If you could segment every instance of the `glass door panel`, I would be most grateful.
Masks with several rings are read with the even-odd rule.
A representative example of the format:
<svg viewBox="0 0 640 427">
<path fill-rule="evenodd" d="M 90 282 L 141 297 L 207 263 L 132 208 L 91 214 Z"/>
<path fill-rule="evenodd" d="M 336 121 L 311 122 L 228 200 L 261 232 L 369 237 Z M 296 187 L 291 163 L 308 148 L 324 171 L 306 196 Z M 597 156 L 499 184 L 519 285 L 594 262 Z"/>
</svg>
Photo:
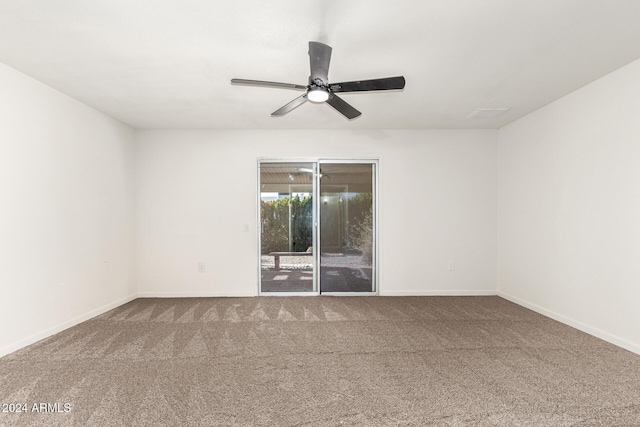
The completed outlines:
<svg viewBox="0 0 640 427">
<path fill-rule="evenodd" d="M 314 270 L 315 260 L 313 243 L 315 238 L 314 223 L 315 217 L 313 203 L 315 163 L 272 163 L 262 162 L 260 166 L 260 282 L 261 292 L 317 292 Z"/>
<path fill-rule="evenodd" d="M 320 254 L 320 292 L 375 292 L 374 273 L 375 248 L 374 243 L 375 218 L 374 199 L 374 163 L 323 163 L 320 166 L 319 180 Z"/>
</svg>

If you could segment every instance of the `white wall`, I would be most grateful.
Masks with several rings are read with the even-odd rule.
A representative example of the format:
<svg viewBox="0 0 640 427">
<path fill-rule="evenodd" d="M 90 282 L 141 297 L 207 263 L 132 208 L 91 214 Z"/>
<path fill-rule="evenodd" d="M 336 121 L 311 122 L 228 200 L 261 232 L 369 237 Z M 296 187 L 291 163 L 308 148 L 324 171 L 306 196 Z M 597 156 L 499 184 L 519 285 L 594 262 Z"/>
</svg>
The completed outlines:
<svg viewBox="0 0 640 427">
<path fill-rule="evenodd" d="M 640 62 L 637 61 L 501 129 L 498 135 L 498 288 L 500 295 L 631 350 L 640 352 Z"/>
<path fill-rule="evenodd" d="M 380 289 L 382 294 L 496 294 L 496 131 L 379 131 L 363 132 L 341 131 L 137 131 L 137 282 L 140 295 L 168 296 L 209 295 L 256 295 L 258 283 L 257 230 L 257 158 L 262 157 L 374 157 L 380 159 L 380 210 L 379 214 L 380 270 Z M 456 261 L 456 272 L 446 271 L 449 258 Z M 206 262 L 206 273 L 197 273 L 197 262 Z M 249 225 L 249 232 L 244 231 L 245 224 Z"/>
<path fill-rule="evenodd" d="M 0 356 L 63 329 L 121 303 L 135 294 L 134 269 L 134 133 L 132 129 L 0 63 Z"/>
</svg>

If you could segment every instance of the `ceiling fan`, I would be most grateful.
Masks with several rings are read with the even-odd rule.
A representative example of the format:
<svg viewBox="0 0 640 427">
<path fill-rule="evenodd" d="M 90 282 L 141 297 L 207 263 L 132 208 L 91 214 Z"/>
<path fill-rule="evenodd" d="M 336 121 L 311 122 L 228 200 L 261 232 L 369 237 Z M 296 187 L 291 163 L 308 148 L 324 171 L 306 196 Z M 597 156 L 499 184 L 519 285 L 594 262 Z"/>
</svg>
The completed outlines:
<svg viewBox="0 0 640 427">
<path fill-rule="evenodd" d="M 243 79 L 232 79 L 230 83 L 243 85 L 291 89 L 305 91 L 305 93 L 272 113 L 271 116 L 282 116 L 308 101 L 328 104 L 348 119 L 354 119 L 362 114 L 341 98 L 336 95 L 336 93 L 390 90 L 396 90 L 403 89 L 405 85 L 405 80 L 403 76 L 337 83 L 328 83 L 328 71 L 330 63 L 332 48 L 324 43 L 309 41 L 310 70 L 309 82 L 307 86 L 295 84 Z"/>
</svg>

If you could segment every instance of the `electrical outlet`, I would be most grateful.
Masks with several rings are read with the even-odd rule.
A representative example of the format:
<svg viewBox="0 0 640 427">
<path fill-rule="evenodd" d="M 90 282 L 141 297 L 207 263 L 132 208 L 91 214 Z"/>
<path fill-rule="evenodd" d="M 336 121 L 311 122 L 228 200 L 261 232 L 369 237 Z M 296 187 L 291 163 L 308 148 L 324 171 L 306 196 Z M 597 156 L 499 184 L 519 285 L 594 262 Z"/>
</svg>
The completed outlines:
<svg viewBox="0 0 640 427">
<path fill-rule="evenodd" d="M 449 260 L 451 261 L 448 261 L 448 271 L 454 271 L 455 269 L 455 264 L 453 260 Z"/>
<path fill-rule="evenodd" d="M 205 271 L 205 264 L 204 262 L 200 262 L 199 264 L 198 262 L 198 272 L 200 273 L 204 273 Z"/>
</svg>

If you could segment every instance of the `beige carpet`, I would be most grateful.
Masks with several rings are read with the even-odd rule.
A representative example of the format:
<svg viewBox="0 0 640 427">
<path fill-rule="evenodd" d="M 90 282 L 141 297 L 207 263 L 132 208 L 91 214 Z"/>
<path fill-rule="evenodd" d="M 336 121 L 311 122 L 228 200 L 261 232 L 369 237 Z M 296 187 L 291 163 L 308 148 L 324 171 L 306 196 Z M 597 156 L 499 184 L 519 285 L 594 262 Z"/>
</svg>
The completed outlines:
<svg viewBox="0 0 640 427">
<path fill-rule="evenodd" d="M 496 297 L 263 297 L 247 298 L 140 299 L 0 359 L 0 403 L 26 403 L 27 413 L 0 413 L 0 425 L 87 426 L 246 426 L 351 425 L 374 426 L 640 426 L 640 357 Z M 52 412 L 33 412 L 33 404 L 48 403 Z"/>
</svg>

